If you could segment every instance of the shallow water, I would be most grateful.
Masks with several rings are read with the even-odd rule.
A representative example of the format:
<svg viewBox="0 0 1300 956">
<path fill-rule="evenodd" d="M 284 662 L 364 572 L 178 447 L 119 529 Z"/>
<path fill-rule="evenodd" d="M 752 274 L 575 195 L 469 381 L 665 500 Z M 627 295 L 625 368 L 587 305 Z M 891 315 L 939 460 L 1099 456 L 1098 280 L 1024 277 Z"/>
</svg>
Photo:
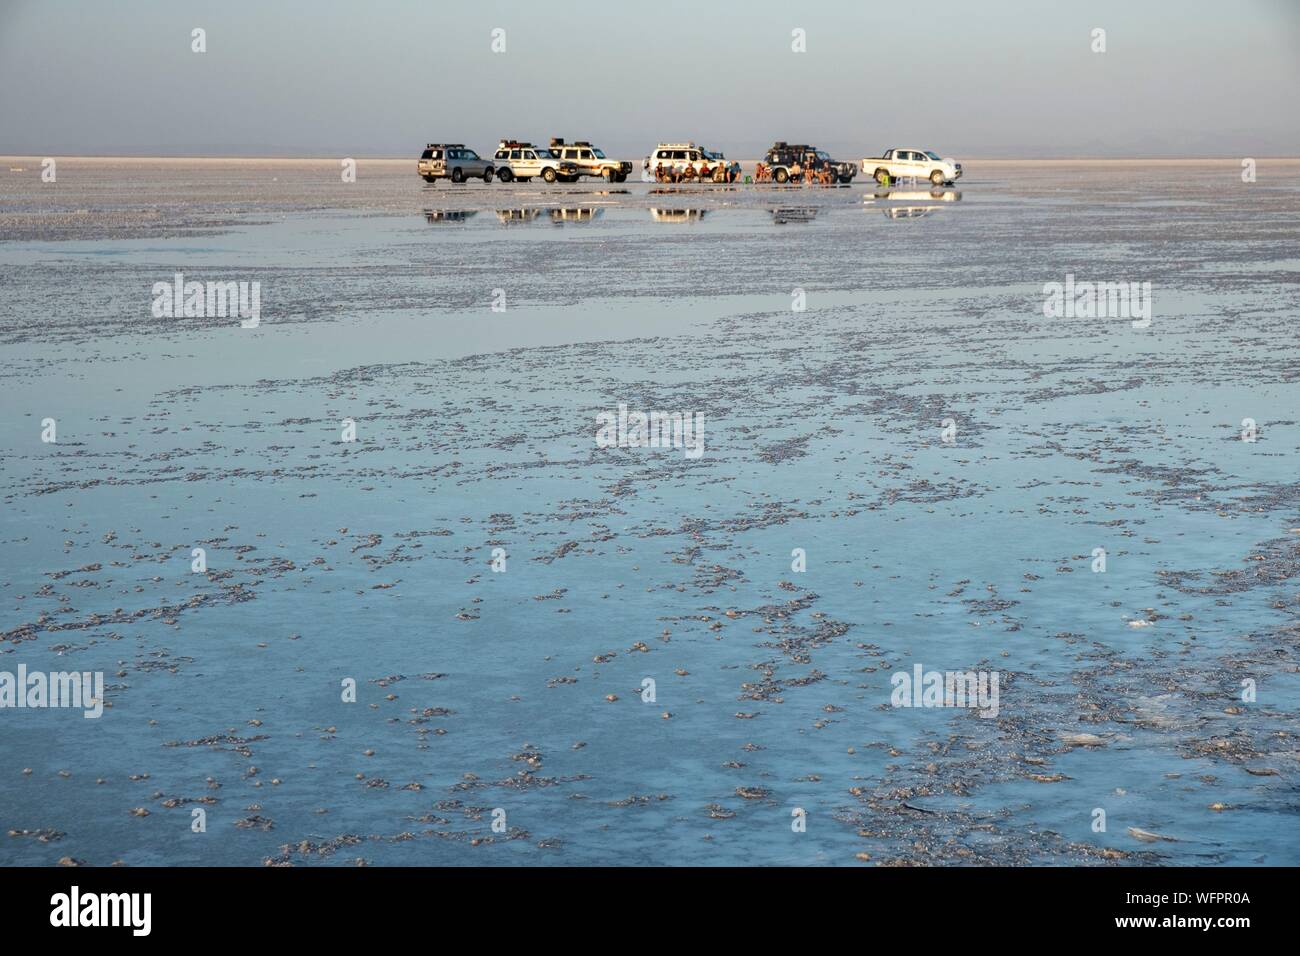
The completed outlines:
<svg viewBox="0 0 1300 956">
<path fill-rule="evenodd" d="M 1240 184 L 1235 164 L 973 164 L 953 191 L 787 188 L 423 185 L 406 164 L 360 163 L 358 183 L 342 184 L 330 163 L 64 162 L 56 186 L 41 187 L 38 163 L 0 178 L 0 343 L 4 356 L 0 669 L 105 671 L 110 707 L 95 721 L 74 710 L 0 709 L 0 863 L 510 863 L 877 863 L 1300 863 L 1296 789 L 1300 548 L 1295 250 L 1300 164 L 1261 161 L 1258 183 Z M 261 325 L 243 330 L 236 318 L 154 319 L 150 288 L 180 270 L 190 279 L 260 281 Z M 1086 279 L 1152 283 L 1153 322 L 1043 318 L 1043 283 Z M 999 673 L 999 712 L 890 706 L 891 675 L 914 666 Z M 706 450 L 598 448 L 596 414 L 619 407 L 702 412 Z M 193 547 L 206 548 L 208 572 L 191 573 Z M 58 443 L 41 442 L 42 419 L 56 419 Z M 207 833 L 191 832 L 193 808 L 207 810 Z M 340 700 L 343 679 L 357 680 L 357 703 Z M 342 419 L 356 420 L 356 443 L 340 441 Z"/>
</svg>

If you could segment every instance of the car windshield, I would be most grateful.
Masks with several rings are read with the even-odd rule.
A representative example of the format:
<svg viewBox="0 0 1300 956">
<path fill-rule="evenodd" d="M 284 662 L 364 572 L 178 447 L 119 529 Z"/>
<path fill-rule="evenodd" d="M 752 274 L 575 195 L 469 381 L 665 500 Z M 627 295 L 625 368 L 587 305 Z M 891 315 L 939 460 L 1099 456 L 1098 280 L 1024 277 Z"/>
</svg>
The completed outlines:
<svg viewBox="0 0 1300 956">
<path fill-rule="evenodd" d="M 819 150 L 815 152 L 817 157 L 822 160 L 829 161 L 831 156 L 825 151 Z"/>
<path fill-rule="evenodd" d="M 594 157 L 602 159 L 606 158 L 606 157 L 602 150 L 597 149 L 593 149 Z"/>
<path fill-rule="evenodd" d="M 536 151 L 537 157 L 541 159 L 551 159 L 553 157 L 549 149 L 539 148 Z"/>
<path fill-rule="evenodd" d="M 925 151 L 925 155 L 931 159 L 937 161 L 941 159 L 937 154 L 932 151 Z"/>
</svg>

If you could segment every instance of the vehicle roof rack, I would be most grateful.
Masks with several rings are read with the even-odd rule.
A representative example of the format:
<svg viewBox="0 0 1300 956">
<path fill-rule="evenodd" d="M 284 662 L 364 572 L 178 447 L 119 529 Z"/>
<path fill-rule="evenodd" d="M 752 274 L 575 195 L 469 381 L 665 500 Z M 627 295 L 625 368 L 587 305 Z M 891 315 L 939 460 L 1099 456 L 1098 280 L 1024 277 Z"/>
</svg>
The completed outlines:
<svg viewBox="0 0 1300 956">
<path fill-rule="evenodd" d="M 698 148 L 694 142 L 665 142 L 659 144 L 657 148 Z"/>
<path fill-rule="evenodd" d="M 465 148 L 464 143 L 428 143 L 426 148 Z"/>
</svg>

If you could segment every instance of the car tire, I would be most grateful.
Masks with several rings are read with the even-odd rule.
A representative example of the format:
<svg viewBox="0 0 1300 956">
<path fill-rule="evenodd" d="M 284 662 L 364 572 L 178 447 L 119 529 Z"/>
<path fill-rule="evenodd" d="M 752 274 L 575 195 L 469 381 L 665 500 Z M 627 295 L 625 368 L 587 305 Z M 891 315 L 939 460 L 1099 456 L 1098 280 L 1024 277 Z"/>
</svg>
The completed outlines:
<svg viewBox="0 0 1300 956">
<path fill-rule="evenodd" d="M 934 170 L 931 174 L 929 178 L 933 186 L 938 187 L 944 185 L 945 178 L 940 170 Z"/>
<path fill-rule="evenodd" d="M 849 175 L 841 175 L 839 178 L 839 183 L 847 185 L 851 184 L 853 177 Z"/>
<path fill-rule="evenodd" d="M 780 184 L 784 184 L 788 182 L 790 177 L 788 171 L 783 168 L 778 168 L 773 175 L 774 181 Z"/>
<path fill-rule="evenodd" d="M 612 183 L 616 182 L 618 172 L 612 168 L 607 168 L 604 175 L 607 182 L 612 184 Z"/>
<path fill-rule="evenodd" d="M 494 174 L 494 170 L 492 167 L 488 167 L 484 172 L 483 179 L 485 184 L 490 184 L 493 180 Z"/>
<path fill-rule="evenodd" d="M 427 183 L 436 183 L 437 177 L 430 175 L 424 175 L 423 178 Z"/>
<path fill-rule="evenodd" d="M 889 172 L 882 168 L 876 170 L 874 174 L 874 178 L 879 185 L 887 185 L 889 178 Z"/>
<path fill-rule="evenodd" d="M 551 184 L 555 183 L 558 177 L 554 169 L 549 166 L 542 171 L 542 177 L 547 184 Z"/>
<path fill-rule="evenodd" d="M 463 172 L 459 167 L 452 170 L 451 179 L 452 183 L 464 183 L 464 176 Z"/>
<path fill-rule="evenodd" d="M 497 178 L 503 183 L 509 183 L 513 178 L 513 173 L 508 167 L 498 170 L 496 173 Z"/>
</svg>

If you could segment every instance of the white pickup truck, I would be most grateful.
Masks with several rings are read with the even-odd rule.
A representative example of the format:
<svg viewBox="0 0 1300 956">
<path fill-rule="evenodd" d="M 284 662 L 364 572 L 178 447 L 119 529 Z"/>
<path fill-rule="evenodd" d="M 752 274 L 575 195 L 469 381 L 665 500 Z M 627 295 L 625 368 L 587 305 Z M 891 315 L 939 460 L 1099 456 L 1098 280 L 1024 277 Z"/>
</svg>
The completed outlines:
<svg viewBox="0 0 1300 956">
<path fill-rule="evenodd" d="M 934 151 L 909 148 L 890 148 L 880 157 L 865 157 L 859 166 L 861 173 L 873 175 L 877 182 L 883 185 L 890 181 L 906 178 L 928 179 L 935 187 L 951 183 L 962 176 L 961 164 L 952 159 L 941 158 Z"/>
</svg>

